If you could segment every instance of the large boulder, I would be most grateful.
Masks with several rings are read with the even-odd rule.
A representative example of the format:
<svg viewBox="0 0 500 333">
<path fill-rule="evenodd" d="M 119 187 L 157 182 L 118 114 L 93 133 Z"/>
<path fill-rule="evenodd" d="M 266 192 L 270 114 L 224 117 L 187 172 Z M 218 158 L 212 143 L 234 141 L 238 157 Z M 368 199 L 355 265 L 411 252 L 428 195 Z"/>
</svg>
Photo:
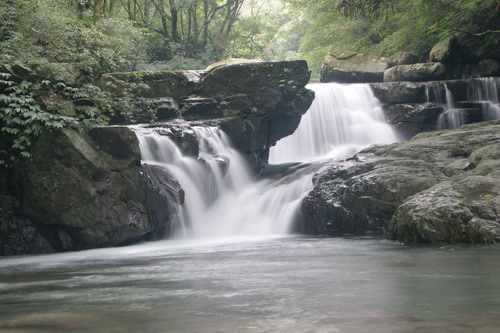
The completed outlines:
<svg viewBox="0 0 500 333">
<path fill-rule="evenodd" d="M 464 73 L 468 71 L 471 64 L 477 63 L 476 59 L 468 49 L 463 45 L 459 41 L 456 37 L 450 36 L 438 42 L 431 50 L 429 54 L 429 60 L 432 62 L 439 62 L 445 65 L 447 69 L 447 79 L 457 79 L 462 77 Z"/>
<path fill-rule="evenodd" d="M 382 234 L 388 231 L 390 239 L 406 243 L 427 242 L 476 242 L 483 243 L 498 242 L 500 235 L 500 218 L 498 214 L 500 174 L 499 153 L 500 149 L 500 121 L 494 121 L 464 126 L 458 130 L 422 133 L 414 137 L 411 141 L 393 144 L 388 146 L 368 148 L 348 160 L 333 162 L 314 177 L 314 188 L 303 201 L 301 221 L 297 223 L 297 231 L 318 235 L 345 235 Z"/>
<path fill-rule="evenodd" d="M 212 114 L 211 118 L 217 116 L 225 118 L 220 125 L 229 137 L 237 149 L 245 154 L 254 167 L 260 168 L 266 164 L 270 147 L 280 139 L 293 133 L 300 122 L 300 118 L 308 109 L 314 98 L 314 93 L 304 87 L 309 82 L 310 74 L 306 61 L 294 61 L 243 63 L 217 66 L 202 77 L 195 90 L 197 94 L 205 98 L 204 103 L 212 99 L 216 101 L 216 105 L 212 104 L 208 105 L 205 111 Z M 202 106 L 196 113 L 199 119 L 205 119 Z M 195 112 L 189 112 L 190 116 L 194 116 Z"/>
<path fill-rule="evenodd" d="M 391 68 L 392 66 L 403 65 L 408 65 L 417 63 L 421 62 L 420 57 L 412 53 L 403 51 L 397 51 L 391 58 Z"/>
<path fill-rule="evenodd" d="M 383 75 L 383 82 L 406 81 L 413 81 L 417 82 L 428 81 L 432 81 L 444 79 L 446 76 L 446 70 L 445 66 L 441 63 L 437 62 L 431 63 L 421 63 L 409 65 L 401 65 L 390 68 L 386 70 Z"/>
<path fill-rule="evenodd" d="M 376 98 L 377 97 L 380 102 L 389 104 L 412 103 L 423 103 L 427 102 L 426 89 L 426 85 L 421 83 L 405 81 L 400 82 L 371 83 L 370 86 Z"/>
<path fill-rule="evenodd" d="M 357 83 L 372 82 L 383 82 L 384 72 L 389 67 L 389 63 L 387 59 L 358 53 L 348 52 L 337 54 L 330 52 L 324 58 L 321 69 L 321 82 Z"/>
<path fill-rule="evenodd" d="M 485 59 L 481 61 L 480 60 L 479 65 L 480 75 L 484 77 L 499 76 L 500 76 L 500 65 L 496 60 L 492 59 Z"/>
<path fill-rule="evenodd" d="M 459 41 L 456 37 L 451 36 L 443 39 L 433 46 L 429 54 L 429 60 L 432 62 L 440 62 L 444 64 L 463 64 L 472 62 L 474 60 L 472 55 Z"/>
<path fill-rule="evenodd" d="M 81 128 L 56 130 L 44 133 L 31 148 L 32 160 L 26 163 L 24 170 L 17 170 L 22 173 L 18 186 L 20 202 L 16 214 L 28 220 L 32 227 L 44 237 L 55 251 L 76 250 L 123 244 L 134 242 L 145 237 L 150 237 L 152 232 L 163 227 L 155 224 L 163 221 L 151 221 L 148 215 L 152 211 L 147 207 L 146 186 L 140 162 L 140 155 L 137 137 L 133 131 L 126 127 L 97 127 L 88 134 Z"/>
<path fill-rule="evenodd" d="M 418 133 L 432 131 L 436 129 L 440 115 L 444 112 L 444 106 L 432 104 L 402 103 L 400 104 L 394 104 L 384 105 L 383 110 L 387 120 L 399 134 L 401 138 L 409 139 Z"/>
</svg>

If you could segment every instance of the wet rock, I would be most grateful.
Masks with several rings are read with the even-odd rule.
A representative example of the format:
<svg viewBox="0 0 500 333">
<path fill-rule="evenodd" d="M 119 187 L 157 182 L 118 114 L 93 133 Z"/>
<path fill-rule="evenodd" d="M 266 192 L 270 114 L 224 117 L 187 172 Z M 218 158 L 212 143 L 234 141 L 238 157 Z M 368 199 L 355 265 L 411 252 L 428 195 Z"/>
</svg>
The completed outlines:
<svg viewBox="0 0 500 333">
<path fill-rule="evenodd" d="M 219 115 L 226 117 L 219 123 L 236 148 L 245 154 L 251 165 L 258 169 L 266 165 L 270 147 L 276 143 L 279 139 L 291 134 L 297 127 L 301 117 L 308 109 L 314 97 L 314 93 L 304 87 L 309 82 L 310 74 L 305 61 L 284 61 L 276 62 L 242 63 L 216 67 L 203 76 L 196 89 L 197 93 L 208 98 L 214 98 L 218 104 Z"/>
<path fill-rule="evenodd" d="M 440 117 L 438 125 L 442 128 L 452 128 L 456 127 L 454 123 L 457 119 L 461 119 L 462 124 L 468 124 L 480 122 L 484 120 L 481 108 L 452 108 L 454 109 L 449 109 L 442 113 L 441 117 Z"/>
<path fill-rule="evenodd" d="M 440 80 L 446 78 L 446 67 L 442 63 L 436 62 L 431 63 L 421 63 L 409 65 L 401 65 L 389 68 L 384 72 L 383 79 L 384 82 L 407 81 L 411 81 L 418 82 Z"/>
<path fill-rule="evenodd" d="M 155 100 L 156 115 L 156 119 L 159 121 L 167 120 L 176 118 L 180 116 L 179 106 L 176 100 L 170 97 L 163 97 Z"/>
<path fill-rule="evenodd" d="M 166 237 L 172 229 L 172 224 L 177 213 L 177 207 L 183 205 L 185 200 L 185 193 L 179 183 L 165 166 L 143 163 L 143 168 L 146 178 L 146 198 L 149 216 L 152 223 L 152 231 L 149 235 L 149 239 L 160 239 Z"/>
<path fill-rule="evenodd" d="M 199 153 L 199 149 L 196 134 L 193 129 L 191 124 L 184 120 L 176 119 L 176 120 L 166 123 L 159 125 L 151 125 L 158 134 L 167 136 L 181 149 L 184 154 L 194 157 L 198 157 Z"/>
<path fill-rule="evenodd" d="M 151 232 L 151 226 L 149 222 L 145 202 L 144 180 L 141 172 L 138 142 L 133 131 L 127 128 L 111 128 L 97 128 L 93 135 L 103 148 L 99 150 L 95 141 L 81 129 L 65 129 L 44 133 L 32 147 L 32 161 L 27 164 L 22 178 L 19 213 L 39 226 L 43 226 L 51 245 L 58 250 L 67 250 L 66 246 L 73 250 L 116 245 L 137 240 Z M 109 138 L 101 131 L 109 131 Z M 128 142 L 136 148 L 127 147 Z"/>
<path fill-rule="evenodd" d="M 408 139 L 421 132 L 426 132 L 436 130 L 439 117 L 444 112 L 444 107 L 439 105 L 427 104 L 392 104 L 388 105 L 384 105 L 383 110 L 388 122 L 391 123 L 398 132 L 402 138 Z"/>
<path fill-rule="evenodd" d="M 140 156 L 140 152 L 135 133 L 130 128 L 117 126 L 115 127 L 97 126 L 90 130 L 89 134 L 92 139 L 100 150 L 118 159 L 127 159 L 133 156 Z"/>
<path fill-rule="evenodd" d="M 370 86 L 373 91 L 375 96 L 383 103 L 395 104 L 404 103 L 422 103 L 427 102 L 426 95 L 426 89 L 425 84 L 421 83 L 404 81 L 402 82 L 371 83 Z"/>
<path fill-rule="evenodd" d="M 223 60 L 209 65 L 205 70 L 207 70 L 208 71 L 216 67 L 232 64 L 247 63 L 255 63 L 264 62 L 261 60 L 254 59 L 236 58 L 230 58 Z"/>
<path fill-rule="evenodd" d="M 389 63 L 388 59 L 352 52 L 344 52 L 339 54 L 335 54 L 330 52 L 325 57 L 323 61 L 320 74 L 321 76 L 321 82 L 359 83 L 372 82 L 383 82 L 384 71 L 389 67 Z"/>
<path fill-rule="evenodd" d="M 31 254 L 40 253 L 51 253 L 57 251 L 43 235 L 39 227 L 28 219 L 16 215 L 18 208 L 18 204 L 13 196 L 0 195 L 0 255 L 4 256 L 9 255 Z"/>
<path fill-rule="evenodd" d="M 180 112 L 183 118 L 187 120 L 193 120 L 208 119 L 222 117 L 223 115 L 222 111 L 220 110 L 217 102 L 214 98 L 210 98 L 197 96 L 190 96 L 181 100 L 180 104 L 182 108 Z"/>
<path fill-rule="evenodd" d="M 500 242 L 500 215 L 495 210 L 500 204 L 500 193 L 499 178 L 494 177 L 473 175 L 459 180 L 440 183 L 429 189 L 415 195 L 410 198 L 398 208 L 392 220 L 389 235 L 390 239 L 396 239 L 405 243 L 428 243 L 435 242 L 458 243 L 491 243 Z"/>
<path fill-rule="evenodd" d="M 459 130 L 422 133 L 415 136 L 412 140 L 385 146 L 367 148 L 348 160 L 332 162 L 314 177 L 314 188 L 304 200 L 302 207 L 302 220 L 297 223 L 297 230 L 308 234 L 321 235 L 347 235 L 381 234 L 388 232 L 389 238 L 406 243 L 435 242 L 450 242 L 483 243 L 498 242 L 500 219 L 498 214 L 500 186 L 500 120 L 463 126 Z"/>
</svg>

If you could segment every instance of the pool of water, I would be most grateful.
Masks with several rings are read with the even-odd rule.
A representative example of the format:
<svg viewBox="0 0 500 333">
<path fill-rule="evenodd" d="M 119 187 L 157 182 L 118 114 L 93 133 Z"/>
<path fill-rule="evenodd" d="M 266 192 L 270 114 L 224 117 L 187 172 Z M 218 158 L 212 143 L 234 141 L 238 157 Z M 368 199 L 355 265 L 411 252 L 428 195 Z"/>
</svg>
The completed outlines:
<svg viewBox="0 0 500 333">
<path fill-rule="evenodd" d="M 0 258 L 0 332 L 249 332 L 497 332 L 500 325 L 500 246 L 455 246 L 407 247 L 375 238 L 341 238 L 327 239 L 291 237 L 274 239 L 234 239 L 217 242 L 159 242 L 129 247 L 39 256 Z"/>
</svg>

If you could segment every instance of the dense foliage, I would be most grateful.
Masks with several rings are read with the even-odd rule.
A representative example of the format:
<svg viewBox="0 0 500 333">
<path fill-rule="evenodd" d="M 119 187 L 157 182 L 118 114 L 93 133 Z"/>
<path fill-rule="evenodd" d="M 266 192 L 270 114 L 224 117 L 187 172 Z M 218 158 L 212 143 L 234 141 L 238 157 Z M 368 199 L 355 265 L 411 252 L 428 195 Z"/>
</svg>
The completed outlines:
<svg viewBox="0 0 500 333">
<path fill-rule="evenodd" d="M 0 64 L 27 63 L 76 63 L 90 69 L 95 74 L 114 71 L 185 69 L 201 69 L 214 62 L 231 57 L 282 60 L 301 58 L 307 59 L 314 76 L 318 75 L 321 62 L 327 51 L 356 51 L 389 57 L 399 51 L 413 52 L 425 60 L 429 51 L 437 41 L 454 34 L 480 58 L 500 58 L 500 2 L 496 0 L 50 0 L 1 0 L 0 5 Z M 64 85 L 64 80 L 54 80 L 45 82 L 11 78 L 9 73 L 0 73 L 0 164 L 12 164 L 21 156 L 29 156 L 28 149 L 32 140 L 45 128 L 60 127 L 76 121 L 104 123 L 113 113 L 113 105 L 93 83 Z M 71 103 L 74 114 L 66 115 L 58 104 Z M 52 103 L 43 98 L 44 94 L 56 94 L 61 101 Z M 127 112 L 123 106 L 121 113 Z"/>
<path fill-rule="evenodd" d="M 405 51 L 415 53 L 425 60 L 432 46 L 440 40 L 451 35 L 456 36 L 480 58 L 500 56 L 500 2 L 496 0 L 348 0 L 284 0 L 291 5 L 303 9 L 306 13 L 304 18 L 307 22 L 300 48 L 299 55 L 307 59 L 312 67 L 317 71 L 324 55 L 330 51 L 342 51 L 347 50 L 364 52 L 377 55 L 390 56 L 399 51 Z"/>
</svg>

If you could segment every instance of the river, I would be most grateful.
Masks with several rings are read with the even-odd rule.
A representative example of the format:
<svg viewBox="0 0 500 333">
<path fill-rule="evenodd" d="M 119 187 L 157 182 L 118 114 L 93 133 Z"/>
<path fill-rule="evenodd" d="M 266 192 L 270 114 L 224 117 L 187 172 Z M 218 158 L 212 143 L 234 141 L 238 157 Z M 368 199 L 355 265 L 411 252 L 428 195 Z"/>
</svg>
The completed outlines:
<svg viewBox="0 0 500 333">
<path fill-rule="evenodd" d="M 182 241 L 158 242 L 128 247 L 49 255 L 5 258 L 0 261 L 0 332 L 159 332 L 497 332 L 500 322 L 500 250 L 494 246 L 403 246 L 377 238 L 337 238 L 333 239 L 288 237 L 255 240 L 238 238 L 203 243 Z"/>
</svg>

